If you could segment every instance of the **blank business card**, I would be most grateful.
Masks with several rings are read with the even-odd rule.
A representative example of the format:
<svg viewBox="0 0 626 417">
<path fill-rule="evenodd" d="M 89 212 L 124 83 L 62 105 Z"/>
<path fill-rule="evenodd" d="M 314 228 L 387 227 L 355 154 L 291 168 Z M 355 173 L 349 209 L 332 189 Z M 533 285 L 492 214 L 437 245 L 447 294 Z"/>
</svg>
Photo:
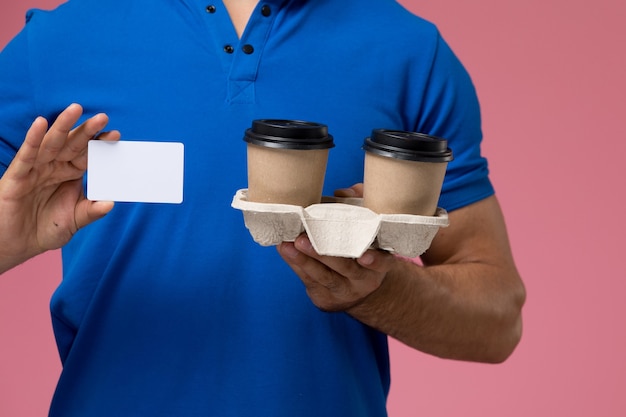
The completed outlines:
<svg viewBox="0 0 626 417">
<path fill-rule="evenodd" d="M 114 142 L 93 140 L 88 143 L 87 196 L 88 200 L 124 202 L 167 203 L 181 204 L 183 199 L 184 147 L 183 143 L 171 142 L 119 141 Z"/>
</svg>

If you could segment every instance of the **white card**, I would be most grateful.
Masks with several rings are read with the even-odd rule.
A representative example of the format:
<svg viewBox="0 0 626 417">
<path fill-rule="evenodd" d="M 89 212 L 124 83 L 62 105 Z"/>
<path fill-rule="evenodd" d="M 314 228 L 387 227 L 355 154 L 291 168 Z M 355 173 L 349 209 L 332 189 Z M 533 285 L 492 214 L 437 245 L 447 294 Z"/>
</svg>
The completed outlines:
<svg viewBox="0 0 626 417">
<path fill-rule="evenodd" d="M 184 147 L 182 143 L 172 142 L 158 142 L 124 141 L 111 142 L 98 140 L 93 140 L 88 143 L 87 190 L 87 198 L 91 200 L 125 202 L 166 203 L 183 203 Z"/>
</svg>

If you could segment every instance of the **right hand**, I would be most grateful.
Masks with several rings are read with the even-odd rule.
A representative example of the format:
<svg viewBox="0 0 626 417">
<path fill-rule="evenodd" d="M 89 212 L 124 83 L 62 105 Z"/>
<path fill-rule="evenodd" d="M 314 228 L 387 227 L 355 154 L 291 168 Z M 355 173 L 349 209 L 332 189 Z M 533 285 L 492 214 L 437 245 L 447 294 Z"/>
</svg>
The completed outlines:
<svg viewBox="0 0 626 417">
<path fill-rule="evenodd" d="M 20 149 L 0 180 L 0 273 L 5 271 L 45 251 L 59 248 L 66 244 L 79 229 L 104 216 L 113 208 L 113 202 L 96 202 L 87 200 L 83 194 L 82 179 L 87 167 L 87 143 L 97 135 L 101 140 L 119 140 L 120 132 L 114 131 L 98 134 L 108 124 L 108 117 L 101 113 L 90 118 L 77 127 L 73 128 L 84 111 L 80 105 L 72 104 L 63 111 L 49 129 L 47 120 L 40 116 L 33 122 Z"/>
<path fill-rule="evenodd" d="M 334 197 L 351 198 L 363 198 L 363 183 L 357 183 L 347 188 L 338 189 L 334 191 Z"/>
</svg>

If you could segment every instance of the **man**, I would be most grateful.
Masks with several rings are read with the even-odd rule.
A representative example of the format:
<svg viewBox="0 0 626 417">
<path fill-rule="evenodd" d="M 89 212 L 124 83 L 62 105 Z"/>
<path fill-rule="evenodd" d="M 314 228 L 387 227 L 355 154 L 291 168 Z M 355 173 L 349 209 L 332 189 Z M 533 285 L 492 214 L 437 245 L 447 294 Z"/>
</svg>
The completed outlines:
<svg viewBox="0 0 626 417">
<path fill-rule="evenodd" d="M 26 141 L 0 183 L 0 204 L 35 221 L 26 235 L 3 217 L 1 226 L 10 232 L 3 241 L 24 240 L 23 250 L 0 258 L 5 269 L 41 251 L 63 245 L 64 278 L 51 303 L 53 324 L 64 369 L 51 408 L 51 416 L 170 415 L 383 416 L 389 385 L 387 334 L 426 353 L 446 358 L 491 362 L 505 361 L 520 340 L 524 289 L 513 262 L 502 216 L 480 152 L 480 116 L 472 81 L 433 25 L 413 16 L 393 1 L 370 0 L 318 1 L 299 0 L 227 1 L 203 4 L 190 0 L 152 2 L 83 0 L 69 2 L 52 13 L 33 12 L 24 31 L 0 54 L 0 166 L 8 166 L 25 136 Z M 239 213 L 228 206 L 236 190 L 245 187 L 245 145 L 242 132 L 257 118 L 300 119 L 326 123 L 334 137 L 325 188 L 338 194 L 360 196 L 362 175 L 362 140 L 374 127 L 418 131 L 446 138 L 454 153 L 439 203 L 449 211 L 450 227 L 440 231 L 419 264 L 373 249 L 357 259 L 317 256 L 305 235 L 274 250 L 253 244 Z M 101 139 L 118 140 L 120 130 L 126 139 L 185 142 L 185 199 L 182 205 L 118 204 L 86 202 L 77 181 L 85 170 L 84 146 L 107 122 L 106 115 L 81 116 L 82 107 L 74 105 L 61 112 L 68 102 L 79 102 L 87 115 L 105 111 L 113 129 Z M 48 132 L 42 118 L 26 129 L 38 113 L 57 121 Z M 56 198 L 30 198 L 31 194 L 47 196 L 65 195 L 70 194 L 61 206 Z"/>
</svg>

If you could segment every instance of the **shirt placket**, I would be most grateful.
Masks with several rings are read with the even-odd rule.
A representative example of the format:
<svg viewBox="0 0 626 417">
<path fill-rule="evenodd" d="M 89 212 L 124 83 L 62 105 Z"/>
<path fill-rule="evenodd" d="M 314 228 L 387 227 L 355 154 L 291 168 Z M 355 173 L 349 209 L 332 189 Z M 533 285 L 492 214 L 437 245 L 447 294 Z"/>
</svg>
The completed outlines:
<svg viewBox="0 0 626 417">
<path fill-rule="evenodd" d="M 238 37 L 230 19 L 227 9 L 220 0 L 217 0 L 205 6 L 207 25 L 214 43 L 223 71 L 227 78 L 226 102 L 233 104 L 237 103 L 246 104 L 251 104 L 255 102 L 255 82 L 257 78 L 260 61 L 265 47 L 268 36 L 280 7 L 281 2 L 259 2 L 252 14 L 240 39 Z"/>
</svg>

